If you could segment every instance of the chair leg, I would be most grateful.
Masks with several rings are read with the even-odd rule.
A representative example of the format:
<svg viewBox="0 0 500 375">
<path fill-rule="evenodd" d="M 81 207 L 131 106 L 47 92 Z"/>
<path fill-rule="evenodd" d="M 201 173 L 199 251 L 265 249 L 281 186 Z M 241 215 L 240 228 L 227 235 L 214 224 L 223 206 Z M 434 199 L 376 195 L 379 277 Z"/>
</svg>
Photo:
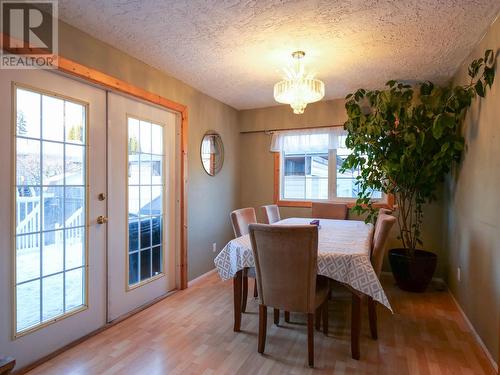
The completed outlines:
<svg viewBox="0 0 500 375">
<path fill-rule="evenodd" d="M 290 313 L 289 311 L 285 311 L 284 314 L 284 318 L 286 323 L 289 323 L 290 321 Z"/>
<path fill-rule="evenodd" d="M 242 303 L 241 299 L 242 289 L 242 271 L 238 271 L 233 279 L 233 289 L 234 311 L 234 329 L 233 327 L 234 332 L 239 332 L 241 324 L 241 309 Z"/>
<path fill-rule="evenodd" d="M 309 367 L 314 367 L 314 318 L 314 314 L 310 313 L 308 314 L 307 315 L 307 319 L 308 341 L 308 361 Z"/>
<path fill-rule="evenodd" d="M 328 299 L 324 302 L 323 307 L 322 315 L 323 325 L 323 333 L 326 335 L 328 335 L 329 322 L 328 319 Z"/>
<path fill-rule="evenodd" d="M 371 335 L 374 340 L 377 340 L 378 336 L 377 327 L 377 315 L 376 310 L 377 306 L 377 302 L 372 299 L 374 298 L 369 298 L 368 303 L 369 320 Z"/>
<path fill-rule="evenodd" d="M 260 306 L 259 304 L 259 324 L 258 345 L 258 352 L 262 354 L 264 354 L 267 329 L 267 306 L 261 304 Z"/>
<path fill-rule="evenodd" d="M 353 359 L 360 360 L 360 343 L 361 321 L 361 298 L 354 293 L 352 293 L 351 318 L 351 354 Z"/>
<path fill-rule="evenodd" d="M 241 310 L 244 314 L 246 311 L 248 294 L 248 278 L 246 270 L 243 272 L 242 285 L 242 306 Z"/>
<path fill-rule="evenodd" d="M 317 308 L 314 315 L 315 319 L 315 329 L 319 331 L 321 327 L 321 307 Z"/>
<path fill-rule="evenodd" d="M 275 325 L 279 325 L 280 317 L 280 310 L 275 308 L 274 309 L 274 323 Z"/>
<path fill-rule="evenodd" d="M 256 278 L 254 282 L 253 297 L 256 298 L 258 297 L 257 280 Z"/>
</svg>

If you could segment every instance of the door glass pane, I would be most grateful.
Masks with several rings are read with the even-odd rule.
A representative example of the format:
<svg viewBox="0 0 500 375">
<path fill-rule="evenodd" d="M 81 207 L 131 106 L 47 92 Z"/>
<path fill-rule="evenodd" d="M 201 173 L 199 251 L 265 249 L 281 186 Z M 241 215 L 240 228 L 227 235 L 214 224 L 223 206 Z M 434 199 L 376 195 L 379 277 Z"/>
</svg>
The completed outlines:
<svg viewBox="0 0 500 375">
<path fill-rule="evenodd" d="M 86 229 L 85 219 L 86 201 L 86 149 L 85 140 L 87 108 L 81 104 L 25 89 L 16 88 L 15 99 L 17 119 L 16 156 L 16 256 L 16 334 L 70 312 L 85 305 Z"/>
<path fill-rule="evenodd" d="M 139 222 L 137 221 L 129 221 L 128 230 L 129 228 L 129 250 L 130 252 L 135 251 L 139 249 Z"/>
<path fill-rule="evenodd" d="M 162 159 L 162 156 L 156 155 L 152 155 L 151 164 L 151 181 L 153 185 L 162 185 L 163 183 Z"/>
<path fill-rule="evenodd" d="M 82 268 L 78 268 L 65 273 L 65 310 L 68 311 L 81 306 L 85 303 L 84 294 L 84 286 L 85 274 Z"/>
<path fill-rule="evenodd" d="M 63 274 L 58 274 L 42 278 L 42 318 L 44 321 L 59 315 L 63 314 L 64 310 L 63 306 L 64 300 Z"/>
<path fill-rule="evenodd" d="M 152 188 L 151 203 L 151 215 L 161 215 L 162 213 L 163 187 L 159 186 L 153 186 Z"/>
<path fill-rule="evenodd" d="M 50 231 L 42 233 L 42 272 L 44 276 L 64 271 L 63 270 L 64 252 L 64 230 L 59 230 L 57 231 Z"/>
<path fill-rule="evenodd" d="M 60 143 L 50 142 L 42 142 L 43 156 L 42 162 L 43 166 L 42 171 L 42 181 L 43 185 L 64 185 L 64 176 L 63 172 L 64 164 L 64 145 Z"/>
<path fill-rule="evenodd" d="M 29 137 L 38 139 L 40 136 L 40 117 L 41 95 L 35 92 L 17 88 L 16 93 L 16 108 L 17 115 L 16 119 L 17 121 L 16 132 L 17 136 Z"/>
<path fill-rule="evenodd" d="M 20 283 L 30 280 L 39 278 L 40 274 L 40 234 L 36 233 L 17 237 L 16 262 L 16 269 L 17 281 Z"/>
<path fill-rule="evenodd" d="M 85 203 L 85 187 L 75 187 L 65 187 L 65 196 L 64 205 L 65 213 L 64 220 L 66 228 L 73 227 L 80 227 L 84 225 L 85 215 L 84 207 Z"/>
<path fill-rule="evenodd" d="M 140 152 L 143 154 L 151 154 L 151 123 L 146 121 L 140 121 Z"/>
<path fill-rule="evenodd" d="M 84 257 L 85 241 L 84 235 L 86 230 L 82 227 L 78 228 L 74 228 L 65 230 L 65 269 L 72 269 L 78 267 L 82 267 L 85 261 Z"/>
<path fill-rule="evenodd" d="M 140 248 L 143 249 L 149 248 L 151 245 L 151 221 L 148 217 L 147 219 L 141 219 L 140 224 Z"/>
<path fill-rule="evenodd" d="M 152 175 L 152 173 L 151 154 L 146 154 L 142 153 L 139 155 L 140 159 L 140 182 L 141 186 L 147 186 L 151 185 Z"/>
<path fill-rule="evenodd" d="M 161 155 L 163 154 L 163 130 L 162 126 L 158 125 L 152 124 L 152 154 Z"/>
<path fill-rule="evenodd" d="M 139 199 L 140 193 L 139 195 L 140 190 L 139 186 L 129 186 L 128 189 L 128 203 L 129 217 L 135 217 L 135 218 L 139 217 L 139 212 L 140 204 Z"/>
<path fill-rule="evenodd" d="M 164 161 L 163 126 L 142 120 L 128 118 L 128 195 L 127 199 L 128 205 L 128 248 L 126 249 L 128 258 L 128 279 L 129 285 L 137 284 L 163 272 L 162 259 L 163 217 L 164 213 L 163 200 L 165 189 L 163 167 Z"/>
<path fill-rule="evenodd" d="M 84 162 L 85 148 L 81 146 L 71 145 L 65 145 L 65 158 L 66 162 L 65 169 L 65 179 L 66 185 L 84 185 Z"/>
<path fill-rule="evenodd" d="M 40 303 L 40 279 L 18 285 L 17 284 L 16 291 L 17 324 L 17 332 L 21 331 L 25 329 L 40 323 L 41 308 Z"/>
<path fill-rule="evenodd" d="M 129 255 L 129 285 L 135 284 L 139 281 L 138 278 L 139 273 L 138 268 L 138 257 L 139 253 L 135 251 L 135 253 Z"/>
<path fill-rule="evenodd" d="M 162 233 L 161 226 L 161 217 L 153 217 L 152 222 L 152 246 L 161 244 L 161 231 Z"/>
<path fill-rule="evenodd" d="M 139 185 L 140 165 L 139 161 L 138 154 L 130 154 L 129 157 L 128 167 L 128 171 L 129 185 Z"/>
<path fill-rule="evenodd" d="M 140 255 L 140 277 L 141 281 L 147 280 L 147 279 L 151 277 L 151 249 L 149 248 L 145 250 L 141 250 Z"/>
<path fill-rule="evenodd" d="M 64 186 L 47 186 L 42 189 L 43 191 L 43 203 L 42 212 L 43 230 L 45 231 L 63 228 L 64 224 Z"/>
<path fill-rule="evenodd" d="M 150 216 L 151 214 L 151 185 L 141 185 L 140 190 L 140 215 L 143 216 Z"/>
<path fill-rule="evenodd" d="M 161 250 L 161 246 L 158 246 L 153 248 L 152 255 L 152 274 L 155 275 L 161 272 L 162 254 Z"/>
<path fill-rule="evenodd" d="M 16 200 L 16 230 L 17 234 L 24 234 L 38 232 L 40 231 L 41 218 L 40 199 L 40 194 L 41 190 L 40 187 L 24 185 L 18 185 L 16 191 L 17 195 Z"/>
<path fill-rule="evenodd" d="M 65 101 L 65 134 L 66 142 L 71 143 L 83 144 L 85 141 L 85 128 L 86 120 L 85 107 L 79 104 Z"/>
<path fill-rule="evenodd" d="M 43 138 L 47 140 L 52 140 L 61 142 L 64 141 L 64 100 L 44 95 L 42 98 L 42 124 Z"/>
<path fill-rule="evenodd" d="M 16 159 L 16 183 L 20 186 L 41 185 L 40 166 L 40 141 L 21 138 L 17 138 L 16 147 L 17 156 Z"/>
</svg>

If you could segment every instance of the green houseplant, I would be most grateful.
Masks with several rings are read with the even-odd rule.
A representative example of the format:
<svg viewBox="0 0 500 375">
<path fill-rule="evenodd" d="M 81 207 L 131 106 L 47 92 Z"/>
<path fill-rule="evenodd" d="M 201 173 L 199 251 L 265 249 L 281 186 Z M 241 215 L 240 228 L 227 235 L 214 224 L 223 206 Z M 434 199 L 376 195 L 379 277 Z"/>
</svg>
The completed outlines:
<svg viewBox="0 0 500 375">
<path fill-rule="evenodd" d="M 344 171 L 359 169 L 360 173 L 356 182 L 359 190 L 356 205 L 353 209 L 357 214 L 366 214 L 366 221 L 373 221 L 378 213 L 372 205 L 371 196 L 374 190 L 394 195 L 397 212 L 398 226 L 402 249 L 394 249 L 389 252 L 389 260 L 398 285 L 405 290 L 420 291 L 425 290 L 435 270 L 437 258 L 434 253 L 418 249 L 422 245 L 421 230 L 423 219 L 423 204 L 436 200 L 436 191 L 453 164 L 459 162 L 465 145 L 460 130 L 466 112 L 476 96 L 485 97 L 487 87 L 491 88 L 495 73 L 493 50 L 487 50 L 482 58 L 473 61 L 468 68 L 470 83 L 462 86 L 439 87 L 429 82 L 411 85 L 393 80 L 387 82 L 385 90 L 370 90 L 360 89 L 346 97 L 347 120 L 343 126 L 348 132 L 346 144 L 352 151 L 341 167 Z"/>
</svg>

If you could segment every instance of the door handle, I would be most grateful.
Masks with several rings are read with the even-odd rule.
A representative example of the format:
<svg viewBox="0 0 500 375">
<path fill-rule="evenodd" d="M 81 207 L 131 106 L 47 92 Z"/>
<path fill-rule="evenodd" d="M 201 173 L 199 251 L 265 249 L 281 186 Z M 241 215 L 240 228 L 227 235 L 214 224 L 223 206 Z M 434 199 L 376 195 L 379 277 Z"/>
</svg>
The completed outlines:
<svg viewBox="0 0 500 375">
<path fill-rule="evenodd" d="M 98 224 L 104 224 L 108 222 L 108 218 L 104 216 L 101 215 L 97 217 L 97 220 L 96 220 Z"/>
</svg>

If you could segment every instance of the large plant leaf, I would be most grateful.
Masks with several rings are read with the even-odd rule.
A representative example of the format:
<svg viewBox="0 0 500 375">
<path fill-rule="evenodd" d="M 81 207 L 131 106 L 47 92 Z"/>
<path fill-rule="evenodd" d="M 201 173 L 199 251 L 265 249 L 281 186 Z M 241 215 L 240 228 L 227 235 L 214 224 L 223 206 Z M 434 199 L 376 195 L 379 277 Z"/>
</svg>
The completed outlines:
<svg viewBox="0 0 500 375">
<path fill-rule="evenodd" d="M 484 88 L 483 84 L 481 80 L 478 80 L 475 85 L 474 88 L 476 92 L 480 97 L 484 97 L 485 95 Z"/>
</svg>

